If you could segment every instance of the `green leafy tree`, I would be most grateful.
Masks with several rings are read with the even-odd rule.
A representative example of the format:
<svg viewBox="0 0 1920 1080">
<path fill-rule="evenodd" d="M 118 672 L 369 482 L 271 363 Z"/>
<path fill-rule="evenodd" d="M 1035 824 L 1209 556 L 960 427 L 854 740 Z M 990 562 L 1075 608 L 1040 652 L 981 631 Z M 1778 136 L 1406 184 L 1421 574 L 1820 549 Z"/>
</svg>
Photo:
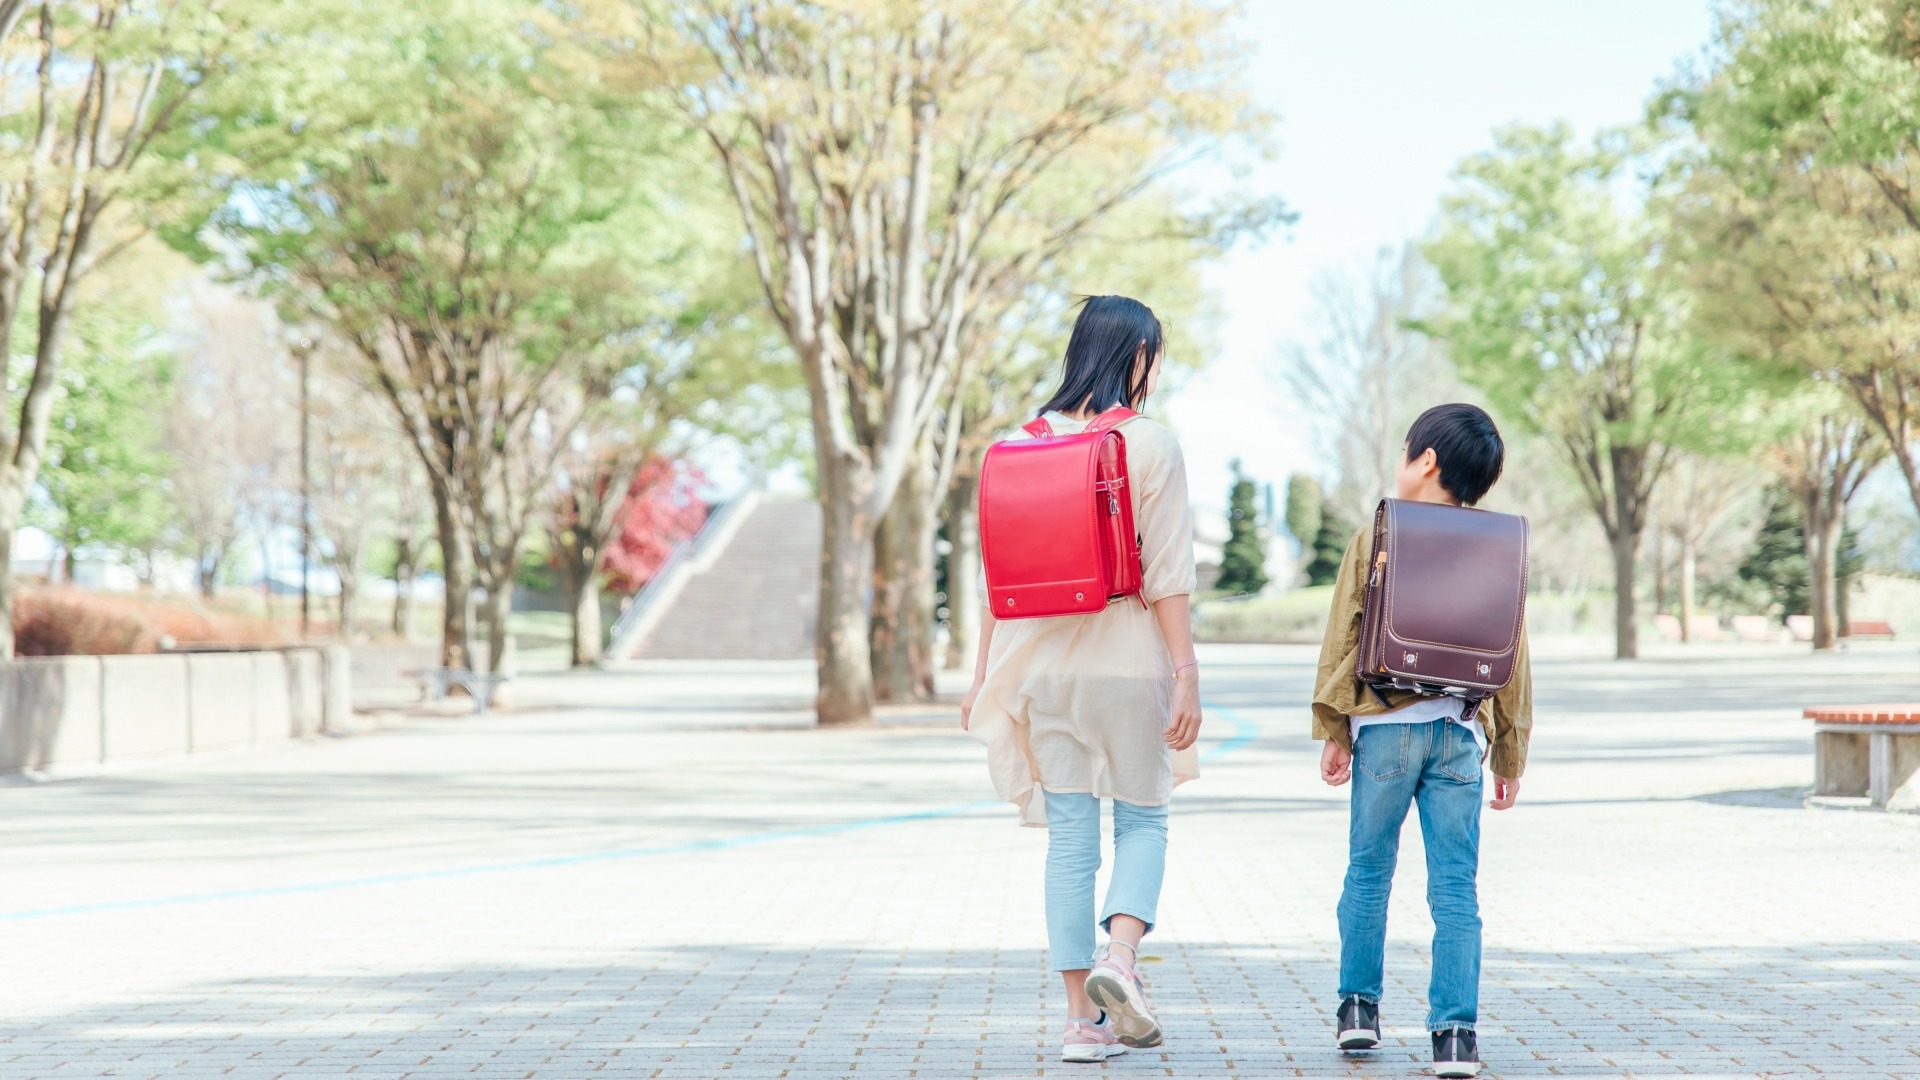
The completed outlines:
<svg viewBox="0 0 1920 1080">
<path fill-rule="evenodd" d="M 162 413 L 153 406 L 171 392 L 171 364 L 159 348 L 152 326 L 118 320 L 111 305 L 84 308 L 75 320 L 67 364 L 62 364 L 39 484 L 42 498 L 29 508 L 29 520 L 47 531 L 64 550 L 70 579 L 74 553 L 87 546 L 146 557 L 161 543 L 171 521 L 166 479 L 172 463 L 162 446 Z"/>
<path fill-rule="evenodd" d="M 1698 79 L 1669 96 L 1670 112 L 1689 124 L 1703 151 L 1689 206 L 1690 232 L 1702 256 L 1692 261 L 1706 319 L 1719 337 L 1741 343 L 1746 352 L 1786 362 L 1846 392 L 1883 441 L 1905 479 L 1910 500 L 1920 510 L 1920 282 L 1920 80 L 1913 62 L 1920 45 L 1920 14 L 1907 0 L 1746 0 L 1723 9 L 1713 62 Z"/>
<path fill-rule="evenodd" d="M 1257 507 L 1258 492 L 1256 484 L 1243 472 L 1240 459 L 1231 462 L 1234 477 L 1229 496 L 1229 534 L 1223 549 L 1218 588 L 1237 594 L 1254 594 L 1264 589 L 1268 581 L 1265 565 L 1266 550 Z"/>
<path fill-rule="evenodd" d="M 1197 0 L 1078 0 L 1042 4 L 993 0 L 940 9 L 875 0 L 826 5 L 779 0 L 701 0 L 659 19 L 648 5 L 635 4 L 648 67 L 668 69 L 650 80 L 678 87 L 679 113 L 703 134 L 726 173 L 768 310 L 786 338 L 807 386 L 824 525 L 816 709 L 822 723 L 868 721 L 875 694 L 869 614 L 913 605 L 930 614 L 933 574 L 923 561 L 872 604 L 876 536 L 903 485 L 938 479 L 942 467 L 930 435 L 966 380 L 962 365 L 984 354 L 968 345 L 969 323 L 987 309 L 980 300 L 1017 291 L 995 277 L 1010 265 L 1015 279 L 1065 237 L 1090 229 L 1202 144 L 1263 130 L 1268 120 L 1248 104 L 1227 11 Z M 902 552 L 931 547 L 940 485 L 932 482 L 895 526 Z M 1043 181 L 1078 164 L 1077 188 Z"/>
<path fill-rule="evenodd" d="M 1496 414 L 1545 435 L 1574 474 L 1612 549 L 1616 589 L 1616 653 L 1621 659 L 1638 656 L 1635 577 L 1652 494 L 1678 447 L 1707 448 L 1737 437 L 1744 415 L 1741 376 L 1705 352 L 1686 329 L 1686 292 L 1669 262 L 1667 195 L 1644 147 L 1623 133 L 1602 134 L 1592 145 L 1579 145 L 1566 124 L 1544 128 L 1515 127 L 1498 133 L 1494 149 L 1468 158 L 1456 171 L 1456 187 L 1444 200 L 1440 235 L 1424 249 L 1448 290 L 1448 308 L 1430 327 L 1447 342 L 1461 377 L 1485 393 Z"/>
<path fill-rule="evenodd" d="M 483 618 L 492 655 L 502 656 L 511 597 L 533 519 L 585 410 L 578 377 L 626 359 L 627 309 L 653 285 L 636 268 L 677 256 L 688 245 L 632 228 L 631 213 L 691 224 L 713 181 L 681 132 L 647 121 L 610 79 L 599 42 L 574 9 L 532 8 L 502 0 L 441 0 L 370 7 L 344 0 L 299 5 L 274 41 L 279 52 L 250 94 L 223 99 L 194 116 L 203 138 L 201 184 L 222 199 L 209 221 L 226 243 L 203 246 L 200 230 L 177 230 L 180 243 L 228 266 L 239 256 L 251 274 L 282 287 L 283 301 L 353 346 L 363 379 L 385 400 L 427 477 L 448 589 L 441 639 L 447 664 L 465 666 L 469 631 L 463 599 L 476 579 L 487 591 Z"/>
<path fill-rule="evenodd" d="M 75 316 L 91 278 L 120 258 L 155 226 L 170 221 L 181 211 L 185 167 L 197 134 L 186 122 L 191 101 L 222 90 L 255 69 L 262 21 L 281 7 L 265 0 L 149 2 L 141 0 L 0 0 L 0 358 L 17 370 L 0 395 L 0 660 L 12 656 L 11 540 L 43 467 L 61 368 Z"/>
</svg>

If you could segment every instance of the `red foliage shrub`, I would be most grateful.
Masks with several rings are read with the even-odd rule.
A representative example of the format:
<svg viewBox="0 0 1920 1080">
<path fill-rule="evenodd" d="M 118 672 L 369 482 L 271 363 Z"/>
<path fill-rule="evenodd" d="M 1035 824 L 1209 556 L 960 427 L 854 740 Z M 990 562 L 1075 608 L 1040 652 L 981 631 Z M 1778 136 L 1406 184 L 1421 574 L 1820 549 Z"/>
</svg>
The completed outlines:
<svg viewBox="0 0 1920 1080">
<path fill-rule="evenodd" d="M 609 542 L 604 563 L 607 588 L 620 593 L 634 593 L 653 577 L 678 543 L 696 533 L 706 520 L 709 507 L 695 492 L 704 479 L 698 470 L 687 464 L 657 457 L 646 462 L 636 473 L 616 536 Z"/>
<path fill-rule="evenodd" d="M 15 599 L 14 624 L 17 654 L 32 656 L 150 653 L 159 651 L 163 642 L 180 645 L 201 643 L 258 644 L 281 642 L 285 637 L 271 621 L 261 617 L 214 610 L 187 603 L 123 594 L 99 593 L 70 588 L 22 589 Z"/>
</svg>

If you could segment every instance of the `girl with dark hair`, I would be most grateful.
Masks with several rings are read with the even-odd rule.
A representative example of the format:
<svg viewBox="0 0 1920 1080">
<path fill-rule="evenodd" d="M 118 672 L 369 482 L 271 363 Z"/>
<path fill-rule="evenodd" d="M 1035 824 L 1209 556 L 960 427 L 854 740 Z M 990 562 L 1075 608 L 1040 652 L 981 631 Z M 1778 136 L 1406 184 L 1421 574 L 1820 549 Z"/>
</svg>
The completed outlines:
<svg viewBox="0 0 1920 1080">
<path fill-rule="evenodd" d="M 996 790 L 1021 809 L 1022 824 L 1050 829 L 1046 871 L 1046 914 L 1052 967 L 1063 975 L 1069 1008 L 1062 1057 L 1069 1061 L 1099 1061 L 1132 1047 L 1157 1046 L 1163 1038 L 1134 969 L 1140 940 L 1153 928 L 1164 870 L 1168 808 L 1174 786 L 1198 775 L 1195 745 L 1201 720 L 1197 669 L 1190 629 L 1189 596 L 1196 586 L 1192 520 L 1182 453 L 1170 430 L 1150 419 L 1136 416 L 1118 427 L 1125 440 L 1134 517 L 1141 541 L 1143 591 L 1092 614 L 998 622 L 984 604 L 975 679 L 962 705 L 962 723 L 986 748 Z M 1053 433 L 1071 435 L 1116 405 L 1139 410 L 1156 387 L 1164 356 L 1161 324 L 1148 307 L 1127 297 L 1097 296 L 1085 301 L 1068 342 L 1061 387 L 1044 408 Z M 1094 920 L 1095 873 L 1100 864 L 1100 802 L 1102 798 L 1113 800 L 1114 864 L 1103 913 Z M 1095 958 L 1096 924 L 1110 935 L 1107 948 Z"/>
</svg>

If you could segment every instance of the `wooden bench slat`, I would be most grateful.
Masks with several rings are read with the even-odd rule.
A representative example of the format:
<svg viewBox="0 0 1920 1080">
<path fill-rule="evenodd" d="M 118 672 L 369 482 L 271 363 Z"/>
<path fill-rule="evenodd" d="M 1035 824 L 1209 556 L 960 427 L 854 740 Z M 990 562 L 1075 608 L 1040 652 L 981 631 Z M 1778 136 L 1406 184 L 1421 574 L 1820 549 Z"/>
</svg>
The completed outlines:
<svg viewBox="0 0 1920 1080">
<path fill-rule="evenodd" d="M 1824 723 L 1879 724 L 1920 723 L 1920 704 L 1878 704 L 1811 707 L 1803 710 L 1803 717 Z"/>
</svg>

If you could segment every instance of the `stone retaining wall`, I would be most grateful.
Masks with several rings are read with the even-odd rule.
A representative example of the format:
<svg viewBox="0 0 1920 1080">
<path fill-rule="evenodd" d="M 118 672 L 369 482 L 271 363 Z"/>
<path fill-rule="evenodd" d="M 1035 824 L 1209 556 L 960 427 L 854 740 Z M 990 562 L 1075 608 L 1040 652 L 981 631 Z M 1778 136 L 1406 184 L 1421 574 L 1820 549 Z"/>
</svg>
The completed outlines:
<svg viewBox="0 0 1920 1080">
<path fill-rule="evenodd" d="M 309 736 L 328 730 L 344 730 L 351 710 L 351 667 L 346 648 L 301 648 L 270 651 L 30 658 L 0 664 L 0 773 L 86 768 L 115 762 L 230 749 Z"/>
</svg>

